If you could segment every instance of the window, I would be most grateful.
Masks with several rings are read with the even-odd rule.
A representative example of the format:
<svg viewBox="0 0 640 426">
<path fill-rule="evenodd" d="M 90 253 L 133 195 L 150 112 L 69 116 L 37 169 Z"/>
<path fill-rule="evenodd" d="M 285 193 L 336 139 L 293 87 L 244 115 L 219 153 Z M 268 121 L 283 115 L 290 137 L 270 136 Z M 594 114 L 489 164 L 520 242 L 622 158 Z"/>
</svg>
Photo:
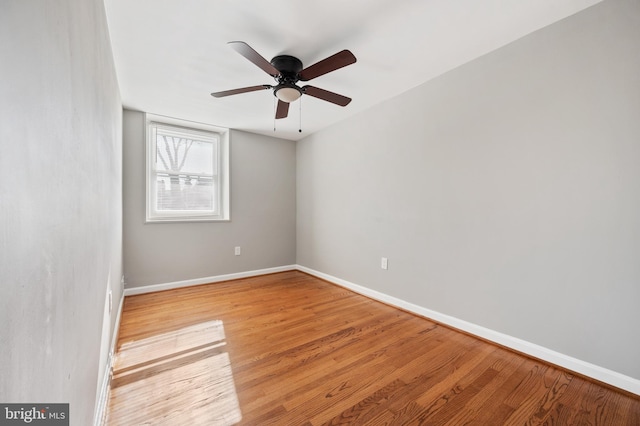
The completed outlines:
<svg viewBox="0 0 640 426">
<path fill-rule="evenodd" d="M 147 148 L 146 152 L 147 168 L 147 199 L 146 222 L 207 221 L 229 220 L 228 138 L 228 131 L 210 126 L 183 122 L 163 117 L 158 117 L 147 114 Z"/>
</svg>

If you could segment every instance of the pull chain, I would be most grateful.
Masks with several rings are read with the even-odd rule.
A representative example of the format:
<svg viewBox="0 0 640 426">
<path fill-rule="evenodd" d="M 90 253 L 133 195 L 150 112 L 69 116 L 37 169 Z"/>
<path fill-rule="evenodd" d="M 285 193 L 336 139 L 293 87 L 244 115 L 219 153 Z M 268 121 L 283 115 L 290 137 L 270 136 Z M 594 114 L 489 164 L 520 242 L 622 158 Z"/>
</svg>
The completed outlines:
<svg viewBox="0 0 640 426">
<path fill-rule="evenodd" d="M 301 127 L 301 123 L 302 105 L 302 97 L 300 97 L 299 100 L 299 133 L 302 133 Z"/>
</svg>

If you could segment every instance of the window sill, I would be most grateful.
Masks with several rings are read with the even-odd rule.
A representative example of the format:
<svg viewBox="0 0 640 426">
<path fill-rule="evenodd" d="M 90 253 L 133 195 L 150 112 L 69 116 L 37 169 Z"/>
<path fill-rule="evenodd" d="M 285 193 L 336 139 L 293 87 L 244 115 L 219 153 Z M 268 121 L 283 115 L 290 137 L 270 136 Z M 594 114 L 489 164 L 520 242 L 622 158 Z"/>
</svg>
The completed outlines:
<svg viewBox="0 0 640 426">
<path fill-rule="evenodd" d="M 147 224 L 155 224 L 178 223 L 203 223 L 228 222 L 232 221 L 228 218 L 188 218 L 152 218 L 147 218 L 144 223 Z"/>
</svg>

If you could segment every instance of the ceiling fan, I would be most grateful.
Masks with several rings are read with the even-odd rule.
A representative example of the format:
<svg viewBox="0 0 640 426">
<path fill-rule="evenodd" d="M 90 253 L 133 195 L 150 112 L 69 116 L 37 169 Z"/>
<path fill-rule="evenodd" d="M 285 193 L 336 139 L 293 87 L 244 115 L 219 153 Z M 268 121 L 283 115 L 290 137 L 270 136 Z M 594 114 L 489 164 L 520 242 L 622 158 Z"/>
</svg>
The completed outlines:
<svg viewBox="0 0 640 426">
<path fill-rule="evenodd" d="M 304 94 L 344 107 L 351 102 L 351 98 L 313 86 L 307 85 L 300 87 L 295 84 L 299 81 L 308 81 L 356 62 L 355 56 L 348 50 L 343 50 L 308 67 L 304 68 L 302 63 L 298 58 L 287 55 L 277 55 L 269 62 L 246 43 L 241 41 L 233 41 L 228 43 L 233 49 L 271 76 L 276 80 L 277 85 L 259 85 L 211 93 L 213 97 L 219 98 L 232 95 L 256 91 L 273 89 L 275 95 L 278 99 L 275 118 L 280 119 L 287 117 L 290 103 L 295 101 Z"/>
</svg>

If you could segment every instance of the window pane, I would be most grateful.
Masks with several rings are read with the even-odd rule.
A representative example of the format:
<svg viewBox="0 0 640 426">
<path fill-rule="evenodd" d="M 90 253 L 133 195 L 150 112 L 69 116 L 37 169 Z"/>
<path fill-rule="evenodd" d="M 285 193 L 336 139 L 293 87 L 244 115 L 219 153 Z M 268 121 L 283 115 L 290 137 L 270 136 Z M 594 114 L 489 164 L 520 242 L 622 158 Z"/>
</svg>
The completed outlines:
<svg viewBox="0 0 640 426">
<path fill-rule="evenodd" d="M 156 169 L 160 171 L 165 171 L 191 173 L 213 175 L 217 174 L 217 142 L 200 140 L 166 134 L 158 131 L 156 139 Z"/>
<path fill-rule="evenodd" d="M 147 187 L 146 220 L 152 222 L 229 220 L 229 165 L 228 149 L 229 141 L 228 130 L 222 129 L 204 124 L 192 128 L 191 123 L 174 119 L 164 122 L 157 117 L 147 113 Z"/>
<path fill-rule="evenodd" d="M 208 177 L 181 175 L 170 175 L 158 173 L 157 178 L 157 202 L 156 211 L 192 210 L 197 211 L 217 211 L 216 199 L 214 196 L 214 182 L 213 178 Z"/>
</svg>

